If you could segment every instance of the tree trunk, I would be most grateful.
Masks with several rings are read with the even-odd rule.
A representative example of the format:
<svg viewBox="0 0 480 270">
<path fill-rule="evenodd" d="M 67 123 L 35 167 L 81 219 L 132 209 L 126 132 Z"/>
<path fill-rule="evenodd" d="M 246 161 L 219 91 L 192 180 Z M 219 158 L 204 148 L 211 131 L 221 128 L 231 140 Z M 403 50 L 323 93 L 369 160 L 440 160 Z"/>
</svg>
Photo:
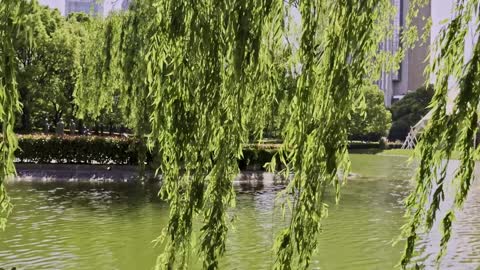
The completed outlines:
<svg viewBox="0 0 480 270">
<path fill-rule="evenodd" d="M 98 135 L 97 136 L 99 135 L 99 130 L 100 130 L 98 122 L 96 122 L 94 128 L 94 135 Z"/>
<path fill-rule="evenodd" d="M 83 135 L 84 133 L 84 131 L 83 120 L 81 119 L 78 120 L 78 125 L 77 130 L 78 128 L 78 133 L 79 135 Z"/>
<path fill-rule="evenodd" d="M 27 88 L 23 87 L 19 89 L 20 97 L 20 102 L 22 103 L 23 109 L 22 107 L 21 124 L 21 131 L 25 133 L 27 133 L 31 132 L 32 128 L 31 121 L 31 111 L 29 97 L 29 92 Z"/>
<path fill-rule="evenodd" d="M 30 109 L 27 103 L 25 103 L 22 111 L 21 122 L 21 128 L 22 132 L 26 133 L 30 133 L 32 131 L 31 120 L 31 114 Z"/>
</svg>

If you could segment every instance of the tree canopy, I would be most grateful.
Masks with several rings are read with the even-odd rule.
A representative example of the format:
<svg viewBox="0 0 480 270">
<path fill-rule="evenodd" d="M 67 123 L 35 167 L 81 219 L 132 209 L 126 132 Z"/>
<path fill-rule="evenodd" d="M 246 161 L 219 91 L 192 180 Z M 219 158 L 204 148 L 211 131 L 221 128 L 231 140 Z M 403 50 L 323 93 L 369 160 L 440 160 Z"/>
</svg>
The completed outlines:
<svg viewBox="0 0 480 270">
<path fill-rule="evenodd" d="M 150 0 L 134 2 L 129 13 L 110 17 L 91 43 L 96 50 L 88 52 L 89 57 L 75 95 L 85 114 L 98 114 L 98 104 L 110 104 L 112 95 L 118 97 L 120 103 L 125 103 L 138 137 L 147 139 L 151 149 L 155 149 L 161 160 L 159 169 L 163 179 L 161 196 L 170 203 L 170 223 L 159 240 L 165 245 L 165 252 L 159 258 L 159 268 L 187 267 L 195 215 L 204 223 L 200 230 L 200 252 L 206 269 L 218 268 L 218 258 L 225 252 L 225 239 L 228 227 L 227 209 L 235 203 L 232 181 L 239 169 L 234 159 L 241 157 L 243 145 L 249 141 L 250 131 L 261 134 L 279 91 L 287 78 L 295 78 L 290 104 L 285 104 L 288 111 L 283 131 L 284 147 L 278 154 L 287 167 L 286 175 L 293 169 L 295 175 L 284 194 L 285 203 L 293 206 L 291 225 L 281 232 L 276 243 L 277 258 L 275 269 L 308 268 L 320 226 L 320 219 L 327 214 L 323 196 L 329 186 L 338 194 L 341 185 L 336 173 L 350 169 L 347 153 L 348 126 L 354 107 L 363 102 L 361 89 L 378 79 L 381 68 L 393 64 L 397 58 L 378 51 L 378 46 L 391 32 L 389 22 L 395 11 L 390 1 L 338 2 L 301 1 L 297 4 L 302 17 L 302 36 L 297 40 L 299 48 L 286 41 L 288 28 L 297 23 L 290 15 L 291 7 L 282 0 L 258 1 L 219 1 L 187 2 Z M 286 52 L 291 60 L 282 61 Z"/>
<path fill-rule="evenodd" d="M 352 140 L 378 141 L 382 137 L 387 136 L 390 128 L 391 127 L 392 115 L 384 105 L 384 93 L 375 85 L 362 87 L 360 94 L 364 98 L 365 106 L 355 106 L 354 113 L 353 111 L 349 125 L 349 138 Z"/>
<path fill-rule="evenodd" d="M 390 37 L 393 27 L 390 23 L 396 11 L 389 0 L 341 1 L 299 1 L 292 3 L 281 0 L 215 0 L 193 1 L 159 0 L 134 1 L 129 12 L 110 16 L 104 20 L 75 14 L 65 23 L 52 11 L 30 12 L 38 7 L 36 1 L 18 0 L 0 0 L 0 120 L 2 131 L 0 146 L 0 198 L 3 227 L 11 208 L 3 183 L 6 176 L 14 174 L 13 157 L 16 141 L 13 131 L 15 115 L 20 109 L 17 76 L 23 72 L 20 64 L 23 54 L 31 56 L 22 67 L 32 69 L 23 76 L 36 76 L 30 81 L 52 90 L 45 98 L 57 114 L 72 113 L 58 110 L 57 104 L 67 103 L 78 107 L 77 116 L 95 118 L 114 108 L 124 111 L 128 124 L 159 158 L 158 172 L 162 174 L 161 197 L 170 203 L 170 221 L 159 240 L 165 249 L 158 259 L 158 269 L 186 268 L 192 251 L 193 222 L 197 219 L 201 221 L 199 251 L 205 269 L 217 269 L 219 259 L 225 252 L 225 241 L 229 226 L 228 210 L 235 202 L 232 180 L 239 171 L 236 159 L 242 156 L 242 150 L 252 132 L 260 138 L 274 106 L 275 98 L 281 96 L 286 81 L 294 77 L 290 103 L 285 105 L 285 123 L 281 133 L 284 143 L 278 155 L 287 169 L 282 173 L 294 175 L 287 188 L 281 195 L 285 207 L 290 208 L 289 225 L 279 233 L 275 246 L 275 269 L 306 269 L 317 244 L 317 235 L 328 208 L 323 199 L 328 189 L 338 195 L 350 167 L 347 149 L 350 122 L 356 107 L 365 107 L 365 96 L 382 69 L 394 69 L 406 51 L 401 50 L 395 55 L 378 50 L 380 44 Z M 475 86 L 480 45 L 477 41 L 472 60 L 463 66 L 464 37 L 479 1 L 473 0 L 464 5 L 459 0 L 453 21 L 445 27 L 438 43 L 438 56 L 430 70 L 438 75 L 433 100 L 433 118 L 418 147 L 422 157 L 416 180 L 417 186 L 407 203 L 411 219 L 405 230 L 407 246 L 402 266 L 407 267 L 414 251 L 418 230 L 425 223 L 430 230 L 443 197 L 444 174 L 435 174 L 443 166 L 442 159 L 449 158 L 454 149 L 462 152 L 461 165 L 457 175 L 459 190 L 456 203 L 459 207 L 468 193 L 474 164 L 473 136 L 477 129 L 477 109 L 480 96 Z M 415 43 L 416 29 L 409 24 L 425 0 L 411 2 L 412 13 L 407 17 L 403 43 L 406 49 Z M 447 114 L 447 92 L 450 75 L 458 79 L 460 92 L 455 109 Z M 444 231 L 443 248 L 449 238 L 454 214 L 453 210 L 443 217 Z M 289 30 L 299 23 L 301 34 L 295 42 L 290 41 Z M 17 52 L 16 42 L 30 43 L 28 52 Z M 298 23 L 290 14 L 294 4 L 302 15 Z M 50 14 L 43 16 L 38 26 L 38 13 Z M 276 169 L 275 157 L 269 166 Z M 37 78 L 46 75 L 44 82 Z M 40 55 L 44 60 L 35 62 Z M 433 193 L 433 200 L 426 199 Z"/>
<path fill-rule="evenodd" d="M 36 6 L 36 2 L 9 0 L 2 0 L 0 3 L 0 125 L 1 129 L 0 152 L 0 228 L 4 230 L 6 222 L 6 218 L 10 214 L 12 207 L 4 185 L 5 177 L 15 174 L 14 159 L 14 152 L 18 144 L 13 130 L 15 125 L 15 114 L 20 111 L 19 95 L 17 84 L 17 74 L 16 69 L 18 65 L 15 48 L 15 41 L 26 39 L 32 46 L 33 42 L 31 39 L 32 33 L 32 26 L 35 22 L 35 18 L 27 12 Z"/>
<path fill-rule="evenodd" d="M 411 127 L 415 126 L 430 110 L 429 105 L 432 99 L 434 92 L 433 85 L 429 85 L 428 87 L 422 87 L 406 95 L 399 101 L 393 104 L 391 108 L 393 123 L 388 137 L 393 140 L 404 140 L 407 136 Z"/>
<path fill-rule="evenodd" d="M 95 25 L 102 25 L 103 21 L 82 13 L 73 13 L 64 18 L 57 10 L 53 10 L 45 6 L 32 5 L 28 11 L 29 16 L 34 18 L 35 22 L 32 26 L 32 38 L 35 42 L 35 46 L 30 46 L 30 40 L 25 37 L 15 40 L 16 55 L 19 63 L 17 67 L 18 86 L 22 107 L 16 129 L 23 133 L 42 130 L 46 124 L 54 126 L 61 121 L 69 122 L 77 118 L 78 107 L 74 100 L 74 91 L 77 87 L 79 77 L 82 73 L 82 66 L 88 64 L 83 61 L 87 52 L 84 46 L 99 33 L 99 29 L 94 29 Z M 95 117 L 83 116 L 83 121 L 91 124 L 114 125 L 119 125 L 124 117 L 121 110 L 117 105 L 102 111 L 101 117 Z"/>
<path fill-rule="evenodd" d="M 30 41 L 24 38 L 16 40 L 17 57 L 19 62 L 18 69 L 18 87 L 20 94 L 20 100 L 22 104 L 21 124 L 20 129 L 25 132 L 31 132 L 33 123 L 41 127 L 45 118 L 51 117 L 56 124 L 64 115 L 73 115 L 73 93 L 80 63 L 78 55 L 80 50 L 82 34 L 73 24 L 65 21 L 58 11 L 46 7 L 34 6 L 29 12 L 31 16 L 35 16 L 37 20 L 32 29 L 35 43 L 34 47 L 27 45 Z"/>
</svg>

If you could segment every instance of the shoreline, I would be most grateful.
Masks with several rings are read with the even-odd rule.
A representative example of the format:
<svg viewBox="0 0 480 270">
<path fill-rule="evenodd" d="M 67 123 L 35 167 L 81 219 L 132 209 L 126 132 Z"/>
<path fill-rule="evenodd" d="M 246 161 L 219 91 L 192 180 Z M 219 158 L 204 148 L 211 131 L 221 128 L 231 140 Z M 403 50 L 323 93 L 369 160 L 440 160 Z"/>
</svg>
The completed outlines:
<svg viewBox="0 0 480 270">
<path fill-rule="evenodd" d="M 84 164 L 44 164 L 22 163 L 16 163 L 15 166 L 18 174 L 14 177 L 14 181 L 31 181 L 35 180 L 50 181 L 112 181 L 127 182 L 136 181 L 140 176 L 140 174 L 137 166 L 131 165 L 106 165 Z M 153 172 L 146 171 L 144 176 L 153 178 Z"/>
<path fill-rule="evenodd" d="M 34 181 L 45 182 L 53 182 L 57 181 L 64 182 L 138 182 L 140 175 L 137 165 L 107 165 L 85 164 L 44 164 L 22 163 L 16 163 L 15 166 L 17 171 L 17 175 L 8 180 L 14 182 L 30 182 Z M 279 179 L 275 179 L 274 174 L 261 170 L 257 169 L 257 166 L 252 166 L 246 170 L 242 170 L 239 175 L 235 178 L 235 182 L 254 182 L 267 180 L 267 182 L 277 182 Z M 148 180 L 160 180 L 161 177 L 154 177 L 154 170 L 145 170 L 144 177 Z"/>
</svg>

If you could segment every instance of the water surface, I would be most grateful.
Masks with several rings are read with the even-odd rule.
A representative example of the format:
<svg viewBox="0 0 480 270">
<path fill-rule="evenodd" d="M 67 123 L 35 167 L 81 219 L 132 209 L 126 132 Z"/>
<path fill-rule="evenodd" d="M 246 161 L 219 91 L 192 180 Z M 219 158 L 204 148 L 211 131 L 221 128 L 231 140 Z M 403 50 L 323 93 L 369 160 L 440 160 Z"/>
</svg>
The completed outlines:
<svg viewBox="0 0 480 270">
<path fill-rule="evenodd" d="M 9 184 L 9 191 L 15 206 L 6 231 L 0 234 L 0 267 L 16 267 L 20 269 L 151 269 L 160 250 L 153 247 L 152 240 L 156 238 L 167 223 L 168 215 L 168 206 L 157 199 L 155 187 L 130 184 L 58 183 L 17 183 Z M 398 236 L 400 226 L 404 223 L 402 201 L 407 195 L 411 187 L 409 182 L 413 168 L 406 163 L 406 158 L 366 155 L 352 155 L 353 169 L 356 175 L 343 190 L 340 205 L 335 205 L 330 197 L 329 217 L 324 221 L 323 232 L 319 237 L 319 246 L 312 265 L 313 269 L 378 270 L 393 269 L 398 262 L 402 251 L 402 245 L 392 246 L 392 240 Z M 275 201 L 276 193 L 283 187 L 283 183 L 271 175 L 250 173 L 243 176 L 243 181 L 237 184 L 237 208 L 231 211 L 237 218 L 234 229 L 228 234 L 227 253 L 221 264 L 221 269 L 270 269 L 274 258 L 271 248 L 277 231 L 285 225 Z M 467 202 L 465 209 L 460 215 L 449 250 L 440 269 L 480 269 L 480 219 L 478 209 L 480 197 L 472 195 Z M 435 269 L 431 254 L 435 252 L 434 244 L 440 236 L 434 234 L 424 237 L 420 247 L 424 252 L 418 259 L 426 263 L 426 269 Z M 476 184 L 472 193 L 479 194 L 480 188 Z M 198 269 L 198 263 L 192 269 Z"/>
</svg>

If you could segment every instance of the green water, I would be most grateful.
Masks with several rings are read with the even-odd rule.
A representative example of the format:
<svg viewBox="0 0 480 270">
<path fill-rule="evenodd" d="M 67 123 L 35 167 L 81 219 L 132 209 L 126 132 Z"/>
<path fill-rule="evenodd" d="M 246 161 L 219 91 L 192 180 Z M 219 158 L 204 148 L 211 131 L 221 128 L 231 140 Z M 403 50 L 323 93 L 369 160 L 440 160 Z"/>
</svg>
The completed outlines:
<svg viewBox="0 0 480 270">
<path fill-rule="evenodd" d="M 151 269 L 160 250 L 154 248 L 151 242 L 157 237 L 168 220 L 168 206 L 156 198 L 156 188 L 137 185 L 121 184 L 65 183 L 38 183 L 11 183 L 9 188 L 15 207 L 6 231 L 0 234 L 0 267 L 23 269 Z M 403 213 L 402 201 L 411 187 L 408 180 L 414 170 L 406 164 L 406 158 L 365 155 L 353 155 L 353 171 L 358 175 L 351 179 L 343 191 L 340 205 L 331 204 L 329 218 L 324 222 L 323 231 L 319 238 L 319 247 L 312 263 L 312 269 L 380 270 L 393 269 L 401 256 L 402 245 L 392 247 L 391 241 L 398 235 Z M 255 175 L 247 174 L 241 183 L 237 183 L 237 208 L 231 211 L 237 216 L 234 229 L 230 232 L 227 245 L 227 253 L 221 264 L 221 269 L 270 269 L 274 257 L 270 249 L 276 232 L 285 224 L 275 206 L 274 199 L 282 184 L 269 175 Z M 480 269 L 480 237 L 478 203 L 480 196 L 474 196 L 467 201 L 464 213 L 459 216 L 459 225 L 455 232 L 447 255 L 440 269 Z M 418 260 L 426 264 L 426 269 L 435 269 L 430 255 L 436 251 L 432 246 L 440 238 L 437 234 L 426 236 L 419 246 L 422 252 Z"/>
</svg>

